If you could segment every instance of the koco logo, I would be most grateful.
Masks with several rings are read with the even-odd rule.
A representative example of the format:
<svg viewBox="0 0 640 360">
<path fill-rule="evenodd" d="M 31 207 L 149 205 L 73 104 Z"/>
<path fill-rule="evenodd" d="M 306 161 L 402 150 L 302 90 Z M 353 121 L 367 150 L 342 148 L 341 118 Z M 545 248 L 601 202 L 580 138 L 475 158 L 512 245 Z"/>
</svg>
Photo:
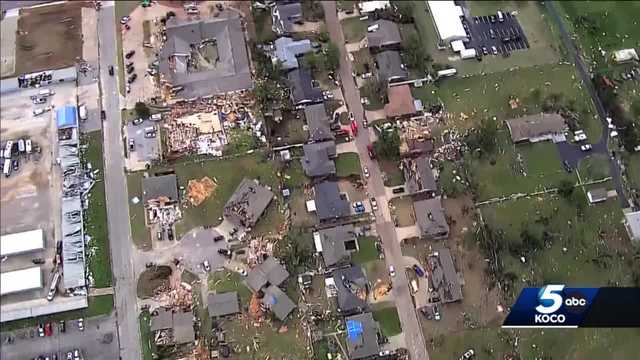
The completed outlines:
<svg viewBox="0 0 640 360">
<path fill-rule="evenodd" d="M 545 323 L 560 324 L 564 323 L 566 319 L 564 314 L 554 314 L 564 305 L 566 310 L 572 313 L 580 313 L 586 308 L 587 302 L 584 296 L 578 292 L 574 292 L 567 294 L 566 298 L 563 298 L 564 285 L 548 285 L 543 288 L 541 288 L 538 294 L 538 306 L 534 309 L 539 313 L 534 316 L 535 323 Z"/>
</svg>

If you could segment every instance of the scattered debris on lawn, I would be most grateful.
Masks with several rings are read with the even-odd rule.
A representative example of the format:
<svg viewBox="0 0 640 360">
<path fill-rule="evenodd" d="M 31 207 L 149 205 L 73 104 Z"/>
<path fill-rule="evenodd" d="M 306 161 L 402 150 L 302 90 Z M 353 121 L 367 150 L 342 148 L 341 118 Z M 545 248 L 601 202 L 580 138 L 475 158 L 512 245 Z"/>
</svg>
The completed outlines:
<svg viewBox="0 0 640 360">
<path fill-rule="evenodd" d="M 199 180 L 195 179 L 189 180 L 187 190 L 188 194 L 188 198 L 190 202 L 193 206 L 198 206 L 213 194 L 217 188 L 217 184 L 210 178 L 206 176 Z"/>
</svg>

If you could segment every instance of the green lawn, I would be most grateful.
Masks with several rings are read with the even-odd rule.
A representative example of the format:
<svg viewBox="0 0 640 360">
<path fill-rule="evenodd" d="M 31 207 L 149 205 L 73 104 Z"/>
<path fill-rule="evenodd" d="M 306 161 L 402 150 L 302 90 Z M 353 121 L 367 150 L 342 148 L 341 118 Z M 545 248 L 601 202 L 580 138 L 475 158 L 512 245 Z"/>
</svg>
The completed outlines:
<svg viewBox="0 0 640 360">
<path fill-rule="evenodd" d="M 514 1 L 495 2 L 475 1 L 469 2 L 471 15 L 478 16 L 494 13 L 498 6 L 504 11 L 518 10 L 518 19 L 529 42 L 531 49 L 524 51 L 514 51 L 509 58 L 487 56 L 480 62 L 473 60 L 460 60 L 449 50 L 438 50 L 437 45 L 437 34 L 430 14 L 426 10 L 426 2 L 418 1 L 413 2 L 415 24 L 424 48 L 432 57 L 435 63 L 449 64 L 455 67 L 460 75 L 500 72 L 515 67 L 525 67 L 544 64 L 556 63 L 560 60 L 559 49 L 559 41 L 555 38 L 543 9 L 536 2 L 530 1 L 526 2 Z"/>
<path fill-rule="evenodd" d="M 220 271 L 215 271 L 210 274 L 208 280 L 208 289 L 216 293 L 221 293 L 233 291 L 237 291 L 242 306 L 248 305 L 252 294 L 250 289 L 244 285 L 243 280 L 245 279 L 238 274 L 238 273 L 227 270 Z"/>
<path fill-rule="evenodd" d="M 636 152 L 627 156 L 626 164 L 627 164 L 627 175 L 631 186 L 640 191 L 640 153 Z"/>
<path fill-rule="evenodd" d="M 567 174 L 564 170 L 555 145 L 550 142 L 544 142 L 533 144 L 526 144 L 512 145 L 506 130 L 502 130 L 497 138 L 499 150 L 491 158 L 477 159 L 467 158 L 468 167 L 473 179 L 478 185 L 477 195 L 479 200 L 485 200 L 495 197 L 519 193 L 527 193 L 541 190 L 556 187 L 561 180 L 568 179 L 574 182 L 578 180 L 574 174 Z M 521 161 L 517 160 L 519 153 Z M 526 172 L 525 177 L 521 171 Z"/>
<path fill-rule="evenodd" d="M 358 42 L 363 39 L 366 35 L 367 31 L 367 21 L 363 21 L 358 18 L 360 17 L 353 17 L 341 21 L 343 31 L 345 40 L 350 43 L 353 42 Z"/>
<path fill-rule="evenodd" d="M 285 187 L 291 189 L 301 189 L 307 181 L 306 175 L 305 175 L 300 161 L 291 161 L 287 167 L 284 172 L 284 180 L 283 182 Z"/>
<path fill-rule="evenodd" d="M 108 237 L 107 220 L 103 171 L 102 132 L 96 131 L 87 135 L 82 139 L 89 146 L 84 154 L 84 161 L 91 164 L 93 170 L 98 170 L 98 177 L 100 181 L 96 182 L 91 191 L 91 195 L 89 203 L 89 207 L 86 212 L 87 216 L 87 220 L 85 224 L 85 231 L 91 236 L 91 240 L 88 251 L 88 266 L 94 281 L 93 286 L 99 288 L 111 286 L 112 278 Z"/>
<path fill-rule="evenodd" d="M 601 125 L 595 116 L 594 106 L 576 75 L 574 67 L 570 65 L 553 65 L 525 68 L 515 71 L 508 71 L 464 78 L 456 78 L 444 79 L 435 85 L 426 86 L 412 89 L 413 95 L 422 100 L 425 105 L 441 101 L 450 115 L 446 123 L 460 127 L 470 127 L 475 125 L 479 119 L 495 117 L 500 121 L 528 114 L 538 113 L 542 111 L 542 101 L 552 94 L 560 94 L 562 102 L 574 106 L 580 118 L 579 122 L 592 142 L 596 142 L 601 135 Z M 508 101 L 512 98 L 517 98 L 520 103 L 519 107 L 512 110 Z M 465 120 L 461 119 L 461 114 L 469 117 Z"/>
<path fill-rule="evenodd" d="M 398 165 L 395 161 L 379 159 L 378 161 L 382 171 L 384 172 L 384 185 L 388 187 L 393 187 L 400 186 L 404 185 L 404 177 L 403 172 L 399 169 Z"/>
<path fill-rule="evenodd" d="M 272 26 L 272 21 L 271 14 L 269 10 L 254 9 L 252 12 L 254 21 L 256 29 L 256 42 L 259 44 L 267 43 L 276 40 L 277 36 L 273 31 Z"/>
<path fill-rule="evenodd" d="M 335 161 L 336 167 L 337 176 L 340 177 L 359 176 L 361 173 L 361 166 L 359 157 L 357 153 L 343 153 L 338 155 Z"/>
<path fill-rule="evenodd" d="M 115 5 L 115 17 L 116 39 L 117 45 L 116 54 L 118 67 L 119 87 L 120 93 L 123 94 L 125 93 L 125 72 L 123 53 L 122 34 L 120 30 L 122 25 L 120 23 L 120 19 L 123 17 L 131 14 L 139 4 L 139 1 L 116 1 L 114 7 Z"/>
<path fill-rule="evenodd" d="M 298 328 L 301 326 L 298 319 L 289 319 L 287 322 L 287 331 L 283 333 L 279 333 L 276 324 L 268 322 L 256 327 L 251 324 L 246 324 L 246 321 L 227 321 L 223 323 L 222 327 L 226 332 L 226 338 L 232 340 L 235 348 L 240 349 L 240 353 L 234 356 L 238 359 L 249 360 L 278 359 L 279 360 L 298 360 L 307 359 L 306 338 L 303 334 L 298 332 Z M 254 343 L 258 343 L 258 348 L 254 347 Z"/>
<path fill-rule="evenodd" d="M 173 167 L 153 168 L 150 172 L 173 169 L 177 175 L 178 185 L 186 188 L 190 179 L 200 179 L 206 175 L 218 183 L 214 194 L 197 207 L 188 204 L 182 207 L 183 219 L 175 224 L 178 237 L 195 227 L 206 225 L 217 225 L 222 214 L 224 205 L 243 178 L 256 179 L 272 188 L 274 192 L 278 194 L 279 182 L 273 164 L 260 153 L 223 160 L 205 160 L 196 162 L 192 160 L 176 163 Z M 144 226 L 144 210 L 142 202 L 136 204 L 130 203 L 130 210 L 133 240 L 137 246 L 145 248 L 150 245 L 150 238 L 148 232 Z M 274 203 L 256 226 L 261 231 L 266 232 L 275 230 L 282 218 Z M 143 172 L 139 172 L 128 175 L 129 198 L 137 197 L 142 200 L 142 187 L 141 183 Z"/>
<path fill-rule="evenodd" d="M 375 65 L 374 60 L 368 48 L 364 48 L 352 53 L 354 60 L 352 63 L 356 74 L 360 75 L 368 71 L 372 71 Z"/>
<path fill-rule="evenodd" d="M 373 261 L 378 259 L 378 252 L 375 245 L 376 238 L 371 236 L 358 237 L 358 243 L 359 249 L 357 252 L 353 253 L 351 258 L 354 264 L 363 264 L 368 262 Z"/>
<path fill-rule="evenodd" d="M 151 317 L 148 311 L 143 311 L 139 316 L 140 335 L 141 341 L 143 360 L 152 360 L 155 349 L 155 344 L 153 340 L 153 335 L 151 329 Z"/>
<path fill-rule="evenodd" d="M 82 317 L 86 318 L 110 314 L 114 306 L 113 295 L 100 295 L 102 296 L 88 297 L 88 307 L 84 309 L 68 311 L 50 315 L 12 321 L 2 323 L 1 327 L 2 331 L 11 331 L 35 326 L 39 323 L 48 322 L 56 322 L 62 320 L 74 320 Z"/>
<path fill-rule="evenodd" d="M 594 1 L 562 1 L 557 3 L 556 8 L 566 14 L 566 21 L 577 37 L 577 42 L 587 59 L 596 62 L 598 67 L 605 66 L 610 62 L 611 51 L 627 48 L 638 48 L 640 41 L 640 31 L 638 31 L 638 20 L 640 16 L 640 2 Z M 601 53 L 600 48 L 606 51 L 604 57 Z"/>
<path fill-rule="evenodd" d="M 383 334 L 387 337 L 393 336 L 398 334 L 402 332 L 401 326 L 398 314 L 396 307 L 388 307 L 378 310 L 374 311 L 373 314 L 374 319 L 378 322 L 381 330 Z"/>
<path fill-rule="evenodd" d="M 598 180 L 610 176 L 609 160 L 606 155 L 599 154 L 595 154 L 583 159 L 579 165 L 579 169 L 582 181 L 586 182 L 593 180 Z"/>
</svg>

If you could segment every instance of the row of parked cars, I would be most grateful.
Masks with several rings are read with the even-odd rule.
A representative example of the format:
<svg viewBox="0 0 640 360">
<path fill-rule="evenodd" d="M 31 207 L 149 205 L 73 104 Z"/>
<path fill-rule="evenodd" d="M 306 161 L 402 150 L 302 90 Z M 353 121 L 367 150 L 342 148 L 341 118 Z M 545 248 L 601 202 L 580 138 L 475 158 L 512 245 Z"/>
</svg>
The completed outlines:
<svg viewBox="0 0 640 360">
<path fill-rule="evenodd" d="M 74 350 L 66 352 L 66 357 L 63 359 L 68 360 L 81 360 L 84 358 L 83 357 L 80 350 L 78 349 L 74 349 Z M 58 356 L 57 354 L 54 354 L 50 355 L 41 355 L 33 359 L 36 360 L 58 360 Z"/>
</svg>

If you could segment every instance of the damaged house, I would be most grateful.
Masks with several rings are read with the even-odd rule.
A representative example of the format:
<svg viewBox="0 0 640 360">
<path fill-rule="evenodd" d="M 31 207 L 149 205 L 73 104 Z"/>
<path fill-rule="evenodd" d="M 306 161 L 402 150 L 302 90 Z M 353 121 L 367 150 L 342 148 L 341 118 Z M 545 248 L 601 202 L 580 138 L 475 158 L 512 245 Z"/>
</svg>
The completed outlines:
<svg viewBox="0 0 640 360">
<path fill-rule="evenodd" d="M 245 283 L 252 291 L 259 294 L 263 307 L 268 310 L 272 311 L 277 318 L 283 321 L 295 309 L 295 305 L 291 299 L 278 287 L 285 282 L 289 275 L 288 271 L 273 257 L 269 257 L 248 272 Z"/>
<path fill-rule="evenodd" d="M 191 343 L 195 341 L 195 333 L 193 325 L 193 314 L 190 312 L 173 312 L 167 309 L 162 308 L 158 310 L 158 314 L 151 317 L 151 330 L 154 334 L 155 343 L 158 345 L 177 345 Z"/>
<path fill-rule="evenodd" d="M 217 17 L 204 20 L 189 21 L 179 20 L 174 16 L 166 21 L 166 41 L 159 54 L 159 68 L 162 80 L 174 87 L 183 87 L 180 96 L 184 98 L 191 98 L 213 94 L 220 94 L 251 89 L 253 85 L 242 21 L 239 15 L 232 11 L 224 11 Z"/>
<path fill-rule="evenodd" d="M 272 7 L 272 30 L 276 33 L 280 35 L 290 34 L 293 30 L 295 24 L 303 24 L 303 19 L 302 6 L 300 2 L 296 1 L 279 1 Z"/>
<path fill-rule="evenodd" d="M 443 303 L 449 303 L 459 301 L 463 298 L 461 285 L 458 274 L 455 269 L 452 256 L 449 249 L 444 248 L 438 250 L 428 257 L 428 263 L 430 276 L 429 279 L 431 287 L 438 292 L 440 298 Z"/>
<path fill-rule="evenodd" d="M 175 174 L 167 174 L 158 176 L 150 176 L 142 179 L 143 201 L 146 211 L 146 220 L 148 225 L 159 223 L 165 226 L 170 226 L 175 222 L 181 218 L 181 213 L 178 205 L 178 197 L 177 178 Z"/>
<path fill-rule="evenodd" d="M 315 142 L 327 140 L 333 140 L 334 136 L 331 130 L 330 123 L 330 119 L 326 112 L 325 107 L 323 103 L 316 104 L 305 106 L 304 111 L 309 133 L 308 141 Z"/>
<path fill-rule="evenodd" d="M 430 164 L 430 160 L 427 156 L 422 156 L 414 159 L 404 159 L 402 162 L 402 167 L 406 181 L 406 187 L 409 194 L 413 194 L 427 192 L 435 193 L 437 190 L 437 183 Z"/>
<path fill-rule="evenodd" d="M 444 210 L 442 206 L 441 199 L 439 198 L 434 198 L 414 201 L 414 209 L 417 220 L 417 224 L 422 238 L 433 240 L 439 240 L 446 239 L 449 234 L 449 226 L 447 222 Z"/>
<path fill-rule="evenodd" d="M 337 269 L 333 271 L 333 276 L 329 286 L 334 286 L 337 304 L 337 310 L 340 315 L 345 316 L 361 313 L 367 309 L 367 298 L 369 291 L 369 286 L 368 281 L 361 267 L 356 264 L 350 267 Z"/>
<path fill-rule="evenodd" d="M 347 337 L 346 341 L 349 358 L 353 360 L 362 359 L 368 359 L 377 358 L 380 349 L 378 340 L 379 338 L 379 325 L 374 319 L 371 312 L 355 315 L 346 318 L 346 325 Z"/>
<path fill-rule="evenodd" d="M 261 185 L 255 180 L 244 178 L 238 186 L 235 191 L 225 205 L 223 212 L 224 217 L 236 226 L 249 229 L 253 227 L 270 204 L 274 196 L 271 190 Z"/>
</svg>

